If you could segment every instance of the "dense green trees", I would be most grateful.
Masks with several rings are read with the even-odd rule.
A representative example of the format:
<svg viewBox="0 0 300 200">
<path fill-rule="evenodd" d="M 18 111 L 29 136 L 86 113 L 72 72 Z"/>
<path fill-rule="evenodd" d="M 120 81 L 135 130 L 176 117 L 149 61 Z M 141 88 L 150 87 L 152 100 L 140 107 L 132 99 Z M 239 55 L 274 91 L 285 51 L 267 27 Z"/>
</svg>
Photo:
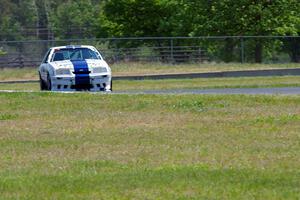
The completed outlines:
<svg viewBox="0 0 300 200">
<path fill-rule="evenodd" d="M 171 36 L 218 36 L 233 35 L 237 36 L 258 35 L 268 36 L 273 35 L 300 35 L 300 0 L 294 0 L 221 0 L 101 0 L 28 0 L 24 1 L 18 0 L 0 0 L 0 40 L 16 40 L 36 37 L 40 39 L 52 39 L 52 35 L 56 39 L 71 38 L 116 37 Z M 253 61 L 261 62 L 263 54 L 284 46 L 282 50 L 288 53 L 293 61 L 299 61 L 299 39 L 290 39 L 275 41 L 254 39 L 245 41 Z M 217 48 L 222 48 L 225 54 L 221 56 L 224 61 L 233 61 L 237 59 L 234 52 L 240 45 L 240 40 L 226 39 L 219 45 L 207 44 L 212 51 Z M 34 30 L 39 27 L 38 31 Z"/>
<path fill-rule="evenodd" d="M 109 36 L 232 36 L 248 36 L 263 35 L 261 36 L 279 35 L 299 35 L 300 31 L 299 27 L 300 21 L 300 4 L 299 0 L 242 0 L 238 1 L 228 0 L 210 1 L 204 0 L 148 0 L 144 1 L 140 0 L 108 0 L 104 7 L 104 14 L 107 25 Z M 247 52 L 252 58 L 247 59 L 257 62 L 262 62 L 263 54 L 267 54 L 282 46 L 280 43 L 285 43 L 285 50 L 290 54 L 293 61 L 299 61 L 299 41 L 291 40 L 276 41 L 274 40 L 248 39 L 247 44 Z M 218 45 L 214 48 L 222 49 L 222 60 L 229 62 L 237 60 L 235 51 L 240 45 L 240 40 L 236 40 L 229 38 L 223 42 L 223 45 Z M 208 45 L 213 49 L 215 45 Z"/>
<path fill-rule="evenodd" d="M 298 25 L 297 18 L 299 21 L 300 5 L 298 0 L 275 0 L 277 1 L 266 0 L 262 1 L 244 0 L 237 1 L 223 0 L 221 1 L 202 1 L 201 3 L 195 4 L 190 8 L 190 12 L 197 11 L 202 9 L 202 13 L 206 13 L 196 22 L 197 26 L 191 31 L 192 35 L 226 35 L 245 36 L 249 35 L 251 36 L 260 35 L 264 36 L 277 35 L 297 35 L 300 29 L 295 26 Z M 270 48 L 275 48 L 275 46 L 267 40 L 261 40 L 257 39 L 252 41 L 248 46 L 252 46 L 254 59 L 257 63 L 262 61 L 263 48 L 264 46 L 267 53 Z M 224 61 L 233 61 L 233 50 L 237 44 L 236 41 L 229 39 L 225 41 L 224 52 L 226 52 Z M 200 8 L 195 9 L 196 5 Z"/>
<path fill-rule="evenodd" d="M 23 27 L 34 27 L 37 25 L 35 24 L 37 17 L 36 12 L 34 4 L 34 0 L 20 1 L 4 0 L 0 0 L 0 10 L 1 8 L 0 15 L 0 40 L 7 40 L 22 39 L 22 35 L 20 31 Z"/>
<path fill-rule="evenodd" d="M 53 29 L 59 38 L 69 37 L 68 32 L 78 29 L 89 27 L 87 36 L 99 35 L 116 36 L 190 36 L 243 35 L 299 35 L 300 11 L 300 4 L 299 0 L 242 0 L 238 1 L 228 0 L 145 0 L 55 0 L 28 0 L 24 1 L 16 0 L 0 0 L 0 6 L 1 10 L 0 14 L 1 36 L 5 35 L 9 38 L 9 34 L 3 34 L 15 29 L 24 29 L 36 27 Z"/>
<path fill-rule="evenodd" d="M 76 35 L 80 34 L 81 37 L 93 37 L 99 28 L 102 28 L 97 26 L 98 16 L 100 12 L 100 4 L 93 2 L 90 0 L 81 1 L 83 0 L 77 0 L 75 1 L 69 1 L 60 4 L 52 14 L 51 21 L 54 28 L 55 35 L 56 35 L 60 38 L 72 38 L 74 35 L 73 33 L 77 33 Z"/>
</svg>

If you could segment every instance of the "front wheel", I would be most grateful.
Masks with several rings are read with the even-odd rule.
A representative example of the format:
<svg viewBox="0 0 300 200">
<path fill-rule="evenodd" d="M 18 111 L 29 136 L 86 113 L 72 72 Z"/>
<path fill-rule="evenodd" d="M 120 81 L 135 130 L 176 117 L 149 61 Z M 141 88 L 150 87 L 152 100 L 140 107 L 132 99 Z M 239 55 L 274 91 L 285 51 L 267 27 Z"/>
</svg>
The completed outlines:
<svg viewBox="0 0 300 200">
<path fill-rule="evenodd" d="M 40 90 L 46 90 L 47 89 L 47 85 L 46 85 L 44 80 L 41 78 L 41 74 L 39 72 L 39 78 L 40 86 Z"/>
<path fill-rule="evenodd" d="M 113 84 L 112 86 L 112 81 L 111 79 L 110 87 L 111 93 L 113 90 L 113 86 L 112 88 Z"/>
<path fill-rule="evenodd" d="M 49 73 L 47 75 L 47 84 L 46 84 L 47 86 L 47 90 L 51 91 L 52 87 L 51 79 Z"/>
</svg>

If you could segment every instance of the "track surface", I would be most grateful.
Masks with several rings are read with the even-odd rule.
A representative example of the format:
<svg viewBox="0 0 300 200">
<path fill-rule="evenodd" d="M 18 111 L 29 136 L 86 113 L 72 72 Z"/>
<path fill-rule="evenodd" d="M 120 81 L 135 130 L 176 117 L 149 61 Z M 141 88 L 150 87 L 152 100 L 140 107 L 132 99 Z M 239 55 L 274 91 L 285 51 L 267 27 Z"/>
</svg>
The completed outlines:
<svg viewBox="0 0 300 200">
<path fill-rule="evenodd" d="M 123 91 L 113 92 L 110 94 L 249 94 L 253 95 L 260 94 L 273 95 L 277 94 L 288 95 L 299 95 L 300 93 L 300 87 L 284 87 L 282 88 L 236 88 L 214 89 L 194 89 L 162 90 L 157 90 L 135 91 Z M 35 91 L 25 91 L 5 90 L 0 90 L 0 92 L 14 93 L 15 92 L 26 92 L 30 93 Z M 73 92 L 64 92 L 67 93 L 75 93 Z M 97 94 L 104 94 L 102 93 L 94 93 Z"/>
<path fill-rule="evenodd" d="M 214 78 L 237 77 L 249 77 L 272 76 L 288 76 L 286 75 L 295 76 L 299 76 L 300 74 L 300 68 L 290 68 L 288 69 L 268 69 L 252 70 L 230 71 L 209 72 L 191 73 L 187 73 L 171 74 L 173 73 L 167 74 L 152 74 L 147 75 L 117 76 L 113 76 L 113 80 L 147 80 L 170 79 L 174 79 L 207 78 Z M 39 81 L 36 79 L 34 80 L 26 80 L 4 81 L 0 81 L 0 84 L 24 83 L 34 83 Z"/>
</svg>

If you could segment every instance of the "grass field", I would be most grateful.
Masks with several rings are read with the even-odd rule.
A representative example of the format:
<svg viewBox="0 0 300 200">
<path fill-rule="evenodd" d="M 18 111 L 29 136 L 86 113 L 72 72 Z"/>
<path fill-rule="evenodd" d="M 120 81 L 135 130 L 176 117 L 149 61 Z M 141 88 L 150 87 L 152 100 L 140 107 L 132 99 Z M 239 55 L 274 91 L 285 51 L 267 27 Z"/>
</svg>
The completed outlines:
<svg viewBox="0 0 300 200">
<path fill-rule="evenodd" d="M 131 81 L 114 81 L 113 83 L 114 91 L 119 91 L 142 90 L 157 90 L 180 89 L 196 89 L 219 88 L 247 88 L 270 87 L 287 87 L 300 86 L 300 76 L 283 76 L 281 77 L 265 77 L 231 78 L 208 78 L 186 79 L 155 80 Z M 0 90 L 26 90 L 39 91 L 39 83 L 22 83 L 20 84 L 0 84 Z"/>
<path fill-rule="evenodd" d="M 82 93 L 76 94 L 31 93 L 0 93 L 0 199 L 177 199 L 300 199 L 300 96 L 278 96 L 210 95 L 206 96 L 196 95 L 106 95 Z"/>
<path fill-rule="evenodd" d="M 112 71 L 114 76 L 131 75 L 159 74 L 164 73 L 179 73 L 202 72 L 227 71 L 238 70 L 266 69 L 287 68 L 300 68 L 300 64 L 237 64 L 233 63 L 227 64 L 222 63 L 214 64 L 187 64 L 175 65 L 159 63 L 118 63 L 111 65 Z M 38 78 L 37 71 L 37 67 L 35 68 L 13 68 L 15 69 L 8 68 L 0 69 L 0 81 L 15 80 L 21 80 L 36 79 Z"/>
</svg>

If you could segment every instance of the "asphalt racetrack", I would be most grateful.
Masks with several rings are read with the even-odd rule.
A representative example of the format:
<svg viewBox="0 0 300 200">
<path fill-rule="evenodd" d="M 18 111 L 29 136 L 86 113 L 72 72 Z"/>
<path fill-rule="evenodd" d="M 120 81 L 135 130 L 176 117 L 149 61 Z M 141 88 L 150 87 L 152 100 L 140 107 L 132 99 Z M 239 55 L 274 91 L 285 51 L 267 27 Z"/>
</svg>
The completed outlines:
<svg viewBox="0 0 300 200">
<path fill-rule="evenodd" d="M 171 95 L 174 94 L 223 94 L 221 95 L 228 94 L 239 94 L 260 95 L 274 95 L 278 94 L 283 95 L 299 95 L 300 93 L 300 87 L 283 87 L 279 88 L 235 88 L 213 89 L 194 89 L 162 90 L 156 90 L 134 91 L 122 91 L 112 92 L 109 94 L 163 94 Z M 26 92 L 30 93 L 36 91 L 19 90 L 0 90 L 3 93 Z M 77 92 L 62 92 L 65 93 L 79 93 Z M 104 94 L 99 92 L 94 94 Z"/>
</svg>

